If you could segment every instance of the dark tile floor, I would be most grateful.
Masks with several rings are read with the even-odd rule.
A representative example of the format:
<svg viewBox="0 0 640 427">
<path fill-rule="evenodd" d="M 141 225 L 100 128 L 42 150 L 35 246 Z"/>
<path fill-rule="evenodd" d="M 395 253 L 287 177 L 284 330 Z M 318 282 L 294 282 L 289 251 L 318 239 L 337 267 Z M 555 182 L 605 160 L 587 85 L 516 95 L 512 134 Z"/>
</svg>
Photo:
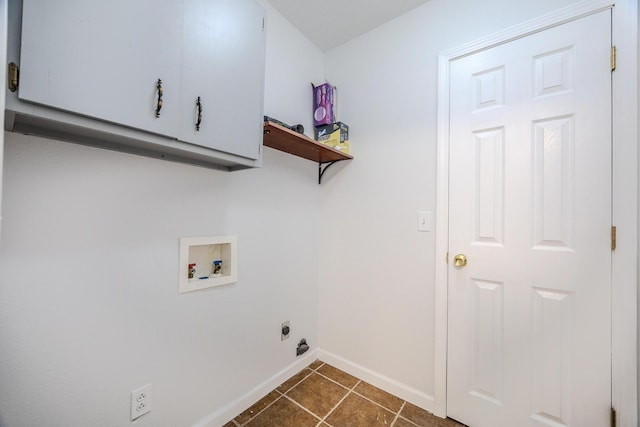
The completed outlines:
<svg viewBox="0 0 640 427">
<path fill-rule="evenodd" d="M 316 361 L 282 384 L 223 427 L 391 427 L 459 427 L 463 425 L 449 419 L 441 419 L 414 405 L 388 393 L 321 361 Z"/>
</svg>

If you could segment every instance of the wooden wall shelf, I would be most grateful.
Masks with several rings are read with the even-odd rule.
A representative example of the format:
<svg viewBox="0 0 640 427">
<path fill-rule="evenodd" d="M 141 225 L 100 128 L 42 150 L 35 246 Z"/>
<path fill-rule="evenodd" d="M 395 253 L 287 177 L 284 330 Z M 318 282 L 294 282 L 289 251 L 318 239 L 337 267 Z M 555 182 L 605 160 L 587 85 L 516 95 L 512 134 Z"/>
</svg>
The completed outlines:
<svg viewBox="0 0 640 427">
<path fill-rule="evenodd" d="M 265 121 L 263 143 L 265 146 L 316 162 L 319 168 L 318 177 L 318 183 L 321 183 L 322 176 L 328 167 L 339 161 L 354 159 L 353 156 L 332 148 L 325 144 L 316 141 L 304 135 L 291 130 L 285 127 L 269 121 Z"/>
</svg>

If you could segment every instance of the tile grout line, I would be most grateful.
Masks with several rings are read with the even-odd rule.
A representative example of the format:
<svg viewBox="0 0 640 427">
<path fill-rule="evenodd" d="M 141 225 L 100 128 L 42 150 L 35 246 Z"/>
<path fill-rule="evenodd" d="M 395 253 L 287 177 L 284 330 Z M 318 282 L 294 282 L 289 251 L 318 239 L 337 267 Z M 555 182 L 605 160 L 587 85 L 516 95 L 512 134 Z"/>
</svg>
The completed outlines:
<svg viewBox="0 0 640 427">
<path fill-rule="evenodd" d="M 358 385 L 364 381 L 356 377 L 351 376 L 358 380 L 354 386 L 350 388 L 350 389 L 335 380 L 334 380 L 319 372 L 316 372 L 317 374 L 330 381 L 345 388 L 351 392 L 380 407 L 394 414 L 399 415 L 401 410 L 403 409 L 406 403 L 406 400 L 397 398 L 403 402 L 401 408 L 396 412 L 392 409 L 387 407 L 354 390 Z M 391 396 L 398 397 L 393 395 Z"/>
<path fill-rule="evenodd" d="M 406 403 L 406 401 L 402 399 L 398 398 L 398 399 L 402 400 L 402 404 L 400 408 L 397 412 L 392 409 L 387 407 L 380 403 L 360 393 L 354 389 L 353 393 L 366 400 L 390 412 L 395 415 L 399 415 L 401 410 L 403 409 Z"/>
<path fill-rule="evenodd" d="M 396 423 L 399 418 L 400 418 L 400 414 L 404 408 L 406 404 L 406 400 L 403 400 L 402 404 L 400 408 L 396 414 L 396 416 L 390 427 L 393 427 Z"/>
<path fill-rule="evenodd" d="M 363 382 L 363 380 L 359 380 L 359 382 L 352 389 L 349 394 L 353 394 L 358 396 L 371 403 L 378 407 L 379 407 L 391 413 L 394 417 L 391 423 L 390 422 L 390 427 L 396 422 L 398 418 L 405 418 L 400 416 L 400 413 L 406 404 L 407 402 L 401 399 L 402 400 L 402 404 L 400 408 L 397 412 L 392 409 L 385 406 L 358 392 L 354 389 L 358 386 L 357 385 Z M 416 425 L 408 420 L 411 424 Z"/>
<path fill-rule="evenodd" d="M 402 416 L 398 415 L 398 419 L 401 419 L 412 426 L 419 427 L 421 427 L 420 426 L 411 420 L 408 419 Z"/>
<path fill-rule="evenodd" d="M 305 380 L 311 375 L 320 367 L 324 365 L 324 361 L 321 365 L 314 369 L 309 368 L 309 365 L 297 373 L 303 372 L 305 369 L 309 369 L 312 372 L 306 375 L 299 381 L 285 391 L 285 393 L 279 391 L 277 387 L 271 391 L 275 391 L 281 395 L 264 408 L 251 417 L 243 424 L 236 421 L 237 417 L 231 420 L 235 424 L 239 427 L 246 425 L 273 405 L 282 397 L 287 397 L 291 402 L 297 403 L 284 394 L 289 391 L 301 383 Z"/>
<path fill-rule="evenodd" d="M 285 398 L 306 412 L 311 415 L 315 418 L 319 420 L 318 423 L 322 422 L 322 421 L 321 417 L 320 417 L 304 406 L 292 398 L 285 394 L 284 393 L 281 397 Z"/>
<path fill-rule="evenodd" d="M 302 373 L 305 369 L 309 369 L 312 372 L 306 375 L 299 381 L 292 386 L 287 389 L 284 393 L 278 390 L 277 387 L 273 390 L 281 395 L 264 408 L 249 419 L 243 424 L 237 427 L 241 427 L 246 425 L 265 411 L 283 397 L 296 405 L 301 408 L 314 417 L 320 419 L 319 417 L 309 410 L 291 398 L 285 393 L 287 393 L 307 379 L 310 376 L 314 373 L 317 373 L 317 370 L 325 364 L 323 361 L 319 366 L 314 369 L 312 369 L 308 366 L 301 370 Z M 236 424 L 240 424 L 235 419 L 231 420 Z"/>
<path fill-rule="evenodd" d="M 316 427 L 320 427 L 323 422 L 332 427 L 326 420 L 348 396 L 352 393 L 368 401 L 373 404 L 382 408 L 392 413 L 394 416 L 393 424 L 399 416 L 399 410 L 397 413 L 390 409 L 355 391 L 355 388 L 364 381 L 356 377 L 352 377 L 358 380 L 356 382 L 351 388 L 348 388 L 342 384 L 320 372 L 319 369 L 326 364 L 324 363 L 314 370 L 310 370 L 329 381 L 346 389 L 348 391 L 343 398 L 322 418 L 321 418 Z M 284 393 L 281 395 L 286 398 L 317 418 L 318 416 Z M 296 386 L 309 377 L 311 373 L 303 379 L 287 390 L 287 392 L 291 390 Z M 402 400 L 403 403 L 400 409 L 400 412 L 407 402 Z"/>
<path fill-rule="evenodd" d="M 403 401 L 403 405 L 397 414 L 396 420 L 395 418 L 394 423 L 397 422 L 398 419 L 401 419 L 406 422 L 410 424 L 411 426 L 420 427 L 418 424 L 407 418 L 401 415 L 400 414 L 408 402 L 407 401 Z M 389 427 L 392 427 L 396 424 L 393 424 Z"/>
<path fill-rule="evenodd" d="M 330 381 L 350 391 L 360 382 L 363 380 L 357 379 L 359 378 L 353 377 L 353 378 L 358 380 L 355 385 L 350 388 L 331 378 L 319 372 L 317 372 L 315 373 Z"/>
<path fill-rule="evenodd" d="M 399 418 L 415 427 L 421 427 L 417 424 L 400 414 L 408 402 L 402 398 L 402 404 L 398 412 L 396 412 L 369 398 L 354 390 L 358 385 L 364 381 L 356 377 L 351 376 L 358 380 L 354 386 L 349 389 L 349 388 L 318 371 L 320 367 L 325 365 L 330 366 L 325 361 L 312 372 L 314 372 L 326 379 L 348 390 L 348 392 L 320 422 L 325 422 L 329 427 L 333 427 L 326 420 L 345 399 L 352 393 L 390 412 L 395 415 L 394 419 L 389 427 L 393 426 Z M 319 423 L 316 427 L 320 427 Z"/>
<path fill-rule="evenodd" d="M 395 416 L 389 426 L 394 427 L 400 418 L 412 426 L 419 427 L 417 424 L 401 415 L 402 411 L 405 407 L 408 401 L 401 399 L 402 404 L 397 413 L 391 409 L 354 390 L 358 385 L 365 382 L 357 377 L 352 377 L 357 380 L 355 384 L 349 388 L 335 380 L 317 371 L 327 363 L 323 362 L 313 370 L 308 366 L 301 371 L 308 369 L 310 373 L 306 375 L 283 393 L 276 388 L 271 392 L 275 391 L 279 396 L 249 419 L 245 423 L 241 423 L 234 418 L 230 421 L 237 427 L 242 427 L 247 425 L 282 398 L 285 398 L 318 420 L 316 427 L 321 427 L 323 422 L 330 427 L 334 427 L 326 421 L 348 397 L 353 394 L 379 407 L 392 413 Z M 287 393 L 309 378 L 314 372 L 323 378 L 347 390 L 347 392 L 327 414 L 323 417 L 318 416 L 310 410 L 287 395 Z"/>
<path fill-rule="evenodd" d="M 235 421 L 235 417 L 232 421 L 238 425 L 240 427 L 246 425 L 273 405 L 283 396 L 283 393 L 282 393 L 276 389 L 275 389 L 271 391 L 277 393 L 281 395 L 275 399 L 261 410 L 251 417 L 243 424 L 241 424 Z M 266 397 L 269 393 L 265 396 Z"/>
<path fill-rule="evenodd" d="M 339 402 L 335 404 L 333 408 L 320 420 L 320 422 L 324 422 L 330 425 L 328 426 L 332 426 L 327 421 L 327 419 L 340 405 L 352 392 L 353 394 L 353 390 L 355 387 L 363 381 L 360 379 L 350 388 L 345 387 L 341 384 L 337 383 L 338 384 L 345 388 L 347 388 L 347 394 L 345 394 Z M 324 377 L 326 378 L 331 381 L 334 381 L 330 378 Z M 320 373 L 323 377 L 325 376 L 321 374 Z"/>
<path fill-rule="evenodd" d="M 400 408 L 397 412 L 392 409 L 385 406 L 358 392 L 355 390 L 358 385 L 364 381 L 356 377 L 353 377 L 358 380 L 354 386 L 349 389 L 345 386 L 319 372 L 315 372 L 319 375 L 332 382 L 345 388 L 350 391 L 347 394 L 339 403 L 346 398 L 349 394 L 353 393 L 358 396 L 390 412 L 400 418 L 400 413 L 405 406 L 407 401 L 403 399 L 399 399 L 403 402 Z M 330 413 L 334 410 L 332 409 Z"/>
<path fill-rule="evenodd" d="M 347 390 L 346 394 L 329 412 L 324 418 L 317 415 L 301 404 L 290 397 L 285 393 L 281 395 L 286 398 L 290 401 L 298 406 L 304 410 L 308 413 L 319 419 L 318 423 L 316 427 L 320 426 L 324 421 L 326 424 L 326 419 L 337 407 L 351 392 L 361 381 L 361 380 L 354 377 L 357 381 L 351 389 L 342 384 L 335 380 L 319 372 L 319 369 L 327 363 L 323 362 L 316 368 L 311 369 L 312 373 L 308 375 L 302 380 L 292 387 L 287 390 L 287 393 L 295 387 L 305 380 L 314 373 L 327 380 Z"/>
</svg>

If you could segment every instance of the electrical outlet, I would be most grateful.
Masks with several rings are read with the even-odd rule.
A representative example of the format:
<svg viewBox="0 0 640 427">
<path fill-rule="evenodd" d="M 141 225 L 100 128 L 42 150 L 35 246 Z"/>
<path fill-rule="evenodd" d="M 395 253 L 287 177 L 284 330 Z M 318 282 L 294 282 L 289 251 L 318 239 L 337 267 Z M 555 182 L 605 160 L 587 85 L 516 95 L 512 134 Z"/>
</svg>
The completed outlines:
<svg viewBox="0 0 640 427">
<path fill-rule="evenodd" d="M 281 340 L 284 340 L 289 338 L 290 330 L 290 321 L 286 321 L 282 323 L 281 328 Z"/>
<path fill-rule="evenodd" d="M 151 411 L 151 404 L 152 400 L 151 391 L 152 391 L 151 384 L 148 384 L 135 390 L 131 391 L 131 421 L 132 421 L 145 414 Z"/>
</svg>

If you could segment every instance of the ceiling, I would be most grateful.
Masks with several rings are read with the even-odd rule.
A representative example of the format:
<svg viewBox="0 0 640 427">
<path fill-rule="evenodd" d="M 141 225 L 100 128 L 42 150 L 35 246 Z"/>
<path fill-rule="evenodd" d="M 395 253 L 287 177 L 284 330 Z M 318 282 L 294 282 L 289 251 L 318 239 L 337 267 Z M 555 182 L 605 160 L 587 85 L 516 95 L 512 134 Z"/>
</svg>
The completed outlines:
<svg viewBox="0 0 640 427">
<path fill-rule="evenodd" d="M 427 2 L 429 0 L 267 0 L 277 10 L 323 52 L 327 51 L 351 40 L 366 32 L 411 10 Z"/>
</svg>

